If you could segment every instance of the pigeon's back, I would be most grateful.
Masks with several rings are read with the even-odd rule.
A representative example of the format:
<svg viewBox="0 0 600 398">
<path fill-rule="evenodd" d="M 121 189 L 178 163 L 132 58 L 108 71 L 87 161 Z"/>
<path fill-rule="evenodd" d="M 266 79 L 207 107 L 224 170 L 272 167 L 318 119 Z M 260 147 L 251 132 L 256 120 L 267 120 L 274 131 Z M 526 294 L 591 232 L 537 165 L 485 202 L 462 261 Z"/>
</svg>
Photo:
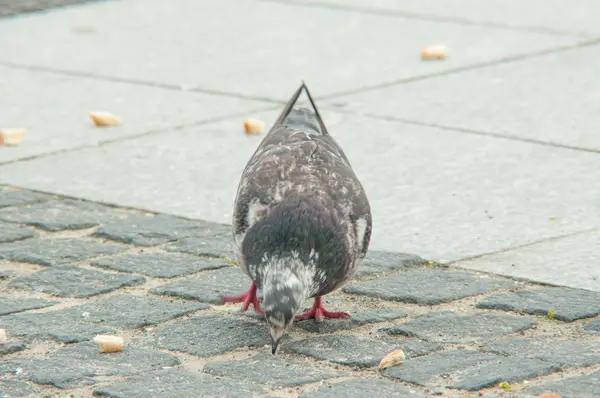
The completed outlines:
<svg viewBox="0 0 600 398">
<path fill-rule="evenodd" d="M 319 209 L 321 219 L 333 219 L 340 224 L 339 229 L 348 243 L 351 267 L 359 258 L 364 257 L 368 248 L 371 230 L 371 215 L 369 203 L 362 187 L 342 149 L 328 132 L 306 88 L 303 84 L 289 102 L 277 121 L 258 147 L 245 168 L 239 185 L 235 204 L 233 226 L 236 243 L 240 248 L 245 235 L 249 228 L 278 206 L 285 206 L 285 201 L 300 200 L 309 206 Z M 306 90 L 313 109 L 302 108 L 297 110 L 294 106 L 302 90 Z M 348 271 L 341 269 L 335 272 L 342 273 Z"/>
</svg>

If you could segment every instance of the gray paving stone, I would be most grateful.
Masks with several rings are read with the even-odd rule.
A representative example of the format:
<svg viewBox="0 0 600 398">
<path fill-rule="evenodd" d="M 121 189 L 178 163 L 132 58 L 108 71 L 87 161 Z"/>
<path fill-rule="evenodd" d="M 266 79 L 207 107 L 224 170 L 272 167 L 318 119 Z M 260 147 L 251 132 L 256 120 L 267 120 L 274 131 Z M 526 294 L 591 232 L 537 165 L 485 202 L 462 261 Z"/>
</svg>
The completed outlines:
<svg viewBox="0 0 600 398">
<path fill-rule="evenodd" d="M 57 341 L 69 343 L 88 340 L 97 334 L 110 333 L 114 327 L 125 328 L 136 328 L 159 323 L 184 315 L 194 311 L 207 308 L 206 304 L 174 300 L 167 300 L 156 298 L 140 297 L 126 294 L 122 294 L 77 306 L 45 313 L 31 313 L 17 314 L 0 317 L 0 326 L 10 331 L 11 335 L 22 339 L 27 342 L 37 339 L 53 339 Z"/>
<path fill-rule="evenodd" d="M 351 316 L 346 318 L 330 319 L 326 319 L 321 322 L 317 322 L 313 319 L 295 322 L 294 325 L 310 332 L 319 333 L 325 333 L 343 330 L 347 330 L 371 323 L 383 322 L 395 319 L 406 317 L 407 313 L 401 310 L 390 308 L 381 308 L 379 309 L 369 309 L 356 314 L 351 314 Z"/>
<path fill-rule="evenodd" d="M 288 343 L 282 346 L 282 351 L 294 353 L 340 364 L 362 367 L 370 367 L 378 365 L 382 358 L 390 352 L 399 348 L 403 349 L 407 358 L 425 355 L 442 347 L 440 345 L 416 340 L 382 339 L 367 339 L 348 334 L 334 334 L 323 336 L 313 337 Z"/>
<path fill-rule="evenodd" d="M 504 335 L 529 329 L 536 324 L 534 319 L 527 317 L 508 314 L 489 312 L 481 312 L 471 315 L 461 315 L 448 311 L 428 313 L 408 322 L 398 324 L 384 329 L 389 333 L 417 337 L 426 341 L 448 343 L 481 343 Z"/>
<path fill-rule="evenodd" d="M 58 349 L 58 350 L 40 357 L 11 359 L 7 362 L 15 367 L 23 368 L 23 377 L 38 384 L 46 385 L 50 384 L 60 388 L 70 388 L 84 384 L 94 384 L 96 376 L 130 375 L 144 372 L 166 366 L 172 366 L 180 364 L 179 359 L 174 355 L 157 351 L 126 346 L 122 352 L 106 354 L 100 353 L 97 345 L 91 342 L 84 342 Z"/>
<path fill-rule="evenodd" d="M 153 132 L 162 132 L 186 125 L 226 116 L 257 108 L 264 107 L 264 103 L 238 98 L 201 93 L 153 86 L 154 81 L 149 84 L 135 84 L 120 82 L 110 78 L 101 79 L 36 71 L 25 68 L 13 68 L 1 65 L 0 73 L 3 77 L 1 92 L 38 91 L 37 96 L 14 96 L 10 101 L 6 98 L 0 98 L 4 126 L 22 126 L 28 129 L 23 145 L 4 149 L 0 154 L 0 163 L 83 147 L 97 147 L 99 143 L 104 143 Z M 64 30 L 65 34 L 85 41 L 106 36 L 106 25 L 97 25 L 97 21 L 87 21 L 76 18 L 68 22 L 69 26 Z M 116 114 L 122 122 L 117 128 L 98 128 L 91 121 L 88 115 L 89 111 L 108 111 Z M 112 165 L 96 164 L 95 169 L 107 176 Z M 151 186 L 159 175 L 146 174 L 146 186 Z M 131 164 L 138 164 L 141 159 L 131 156 L 122 160 Z M 164 175 L 173 173 L 176 169 L 167 166 L 162 169 Z M 109 179 L 114 182 L 124 178 L 118 174 L 112 174 Z M 122 197 L 130 196 L 135 189 L 122 190 Z M 36 119 L 28 117 L 31 109 L 37 109 Z M 45 20 L 52 17 L 53 13 L 38 16 Z M 93 161 L 81 163 L 80 167 L 90 166 Z M 59 91 L 65 95 L 59 97 L 51 95 Z M 81 198 L 98 199 L 94 197 L 71 195 Z M 49 169 L 39 174 L 48 177 Z M 94 184 L 88 181 L 82 181 L 83 185 Z M 59 190 L 52 190 L 48 192 L 65 193 Z M 171 195 L 174 203 L 180 200 Z M 2 30 L 8 21 L 3 21 Z M 88 47 L 82 54 L 90 52 Z M 79 98 L 73 102 L 68 98 Z M 162 190 L 156 186 L 157 194 Z M 89 69 L 86 74 L 92 73 Z"/>
<path fill-rule="evenodd" d="M 192 255 L 172 253 L 139 253 L 135 254 L 128 254 L 102 258 L 91 262 L 91 264 L 98 267 L 120 271 L 137 273 L 158 278 L 169 278 L 181 276 L 204 270 L 211 270 L 226 267 L 230 265 L 219 259 L 205 258 L 201 258 Z"/>
<path fill-rule="evenodd" d="M 537 337 L 528 337 L 526 338 L 514 338 L 495 341 L 485 346 L 482 350 L 496 353 L 513 357 L 537 359 L 547 362 L 560 367 L 568 366 L 575 367 L 584 367 L 594 365 L 600 363 L 600 341 L 595 341 L 556 339 Z"/>
<path fill-rule="evenodd" d="M 79 7 L 43 16 L 46 29 L 36 29 L 38 18 L 29 18 L 25 21 L 5 21 L 6 29 L 22 38 L 20 47 L 6 39 L 0 41 L 6 61 L 73 71 L 85 71 L 92 74 L 179 85 L 198 85 L 205 89 L 264 97 L 287 98 L 295 83 L 303 79 L 322 88 L 314 95 L 325 95 L 341 90 L 356 89 L 386 81 L 414 77 L 530 52 L 573 42 L 574 38 L 435 21 L 391 18 L 359 13 L 343 13 L 335 27 L 331 26 L 331 19 L 339 15 L 339 11 L 269 2 L 237 1 L 235 12 L 222 3 L 182 1 L 178 10 L 157 2 L 150 8 L 141 0 L 113 4 L 101 2 L 85 7 Z M 460 54 L 443 62 L 423 63 L 418 56 L 421 44 L 439 40 L 440 36 L 449 44 L 460 48 Z M 211 40 L 203 39 L 223 29 L 215 20 L 209 19 L 197 27 L 190 15 L 228 15 L 232 35 L 238 37 L 239 47 L 230 48 L 226 45 L 228 36 Z M 71 21 L 94 26 L 99 34 L 81 35 L 53 33 Z M 159 40 L 152 40 L 152 46 L 145 41 L 159 23 L 164 36 L 181 38 L 176 48 Z M 211 61 L 205 64 L 201 75 L 188 63 L 175 62 L 183 54 L 192 54 L 191 65 L 212 56 Z M 314 46 L 314 37 L 303 32 L 305 26 L 302 21 L 311 21 L 312 30 L 331 39 Z M 111 28 L 118 40 L 94 23 L 98 17 L 108 18 L 112 14 Z M 240 48 L 263 48 L 259 55 L 249 52 L 243 56 L 244 69 L 240 68 Z M 128 46 L 124 43 L 137 43 L 140 55 L 133 57 L 127 53 Z M 139 15 L 141 20 L 134 25 L 124 15 Z M 102 57 L 88 49 L 105 45 Z M 262 62 L 266 53 L 279 55 L 267 63 Z M 268 82 L 259 83 L 255 77 L 264 75 L 271 77 Z M 295 62 L 287 62 L 300 52 L 304 53 L 302 59 Z M 145 109 L 160 109 L 160 104 L 149 103 Z M 80 56 L 67 62 L 72 51 Z M 62 38 L 64 47 L 55 44 Z M 193 26 L 192 32 L 181 26 Z M 39 54 L 42 48 L 52 52 Z M 187 38 L 186 31 L 197 39 Z M 420 37 L 416 45 L 412 37 Z M 288 43 L 295 43 L 292 50 Z M 79 93 L 68 93 L 74 97 Z"/>
<path fill-rule="evenodd" d="M 196 235 L 208 236 L 215 233 L 221 233 L 226 230 L 230 233 L 230 229 L 218 224 L 201 221 L 192 221 L 164 214 L 152 215 L 154 214 L 133 214 L 118 220 L 111 220 L 100 227 L 95 234 L 97 236 L 121 242 L 133 244 L 141 246 L 154 246 L 190 236 L 198 236 Z"/>
<path fill-rule="evenodd" d="M 415 255 L 406 253 L 397 253 L 374 250 L 369 250 L 366 256 L 360 264 L 356 273 L 358 278 L 394 270 L 402 269 L 426 263 L 427 261 Z"/>
<path fill-rule="evenodd" d="M 221 398 L 223 397 L 244 398 L 264 395 L 265 391 L 256 385 L 219 378 L 215 378 L 202 373 L 194 373 L 178 368 L 157 370 L 137 375 L 127 377 L 120 381 L 100 383 L 94 389 L 94 394 L 114 398 L 145 398 L 149 395 L 167 398 L 192 397 Z"/>
<path fill-rule="evenodd" d="M 82 298 L 110 292 L 125 286 L 130 286 L 142 284 L 146 282 L 146 278 L 137 276 L 119 273 L 110 273 L 94 270 L 87 269 L 70 265 L 61 265 L 40 271 L 31 275 L 19 277 L 12 280 L 8 285 L 11 288 L 28 290 L 36 292 L 42 292 L 52 294 L 59 297 L 71 297 Z"/>
<path fill-rule="evenodd" d="M 375 11 L 389 16 L 399 12 L 399 17 L 421 18 L 439 21 L 451 21 L 458 24 L 479 24 L 492 27 L 510 29 L 521 29 L 530 31 L 551 32 L 558 34 L 577 36 L 590 36 L 595 37 L 600 31 L 593 16 L 595 8 L 600 13 L 600 8 L 594 0 L 581 0 L 569 5 L 561 0 L 529 0 L 523 3 L 521 8 L 517 9 L 502 0 L 489 0 L 483 3 L 477 0 L 448 0 L 441 2 L 434 0 L 423 0 L 416 2 L 398 2 L 394 0 L 379 0 L 375 1 L 355 0 L 300 0 L 298 1 L 314 4 L 338 5 L 349 8 L 356 7 L 362 12 Z"/>
<path fill-rule="evenodd" d="M 156 328 L 156 344 L 161 348 L 188 353 L 197 356 L 206 357 L 224 353 L 241 347 L 259 347 L 270 343 L 270 339 L 266 325 L 259 324 L 242 319 L 224 316 L 209 315 L 190 318 L 178 323 L 174 323 L 167 325 L 162 325 Z"/>
<path fill-rule="evenodd" d="M 510 383 L 541 376 L 560 370 L 558 367 L 538 360 L 504 357 L 498 355 L 471 350 L 454 350 L 436 353 L 406 361 L 403 365 L 384 369 L 383 375 L 390 378 L 429 387 L 445 387 L 469 390 L 477 390 L 495 385 L 503 381 Z"/>
<path fill-rule="evenodd" d="M 558 394 L 563 398 L 597 398 L 600 394 L 600 371 L 592 371 L 581 375 L 563 378 L 555 381 L 544 382 L 539 385 L 529 387 L 523 390 L 524 393 L 541 394 L 545 392 L 552 392 Z"/>
<path fill-rule="evenodd" d="M 203 237 L 194 237 L 182 239 L 170 244 L 166 248 L 167 251 L 188 253 L 200 256 L 227 257 L 233 257 L 234 253 L 232 236 L 230 232 L 224 232 L 218 235 Z"/>
<path fill-rule="evenodd" d="M 236 294 L 240 294 L 247 290 L 250 283 L 250 278 L 246 276 L 239 267 L 230 267 L 217 270 L 205 272 L 174 282 L 162 285 L 149 291 L 154 294 L 173 296 L 182 298 L 198 300 L 203 302 L 216 304 L 221 303 L 220 295 Z"/>
<path fill-rule="evenodd" d="M 7 223 L 0 222 L 0 244 L 31 238 L 37 236 L 37 232 L 31 229 L 18 227 Z"/>
<path fill-rule="evenodd" d="M 335 398 L 339 397 L 352 398 L 362 398 L 367 396 L 384 397 L 429 397 L 429 396 L 415 389 L 386 380 L 372 379 L 356 379 L 352 380 L 347 380 L 339 382 L 328 382 L 321 386 L 317 389 L 312 391 L 302 393 L 299 398 Z"/>
<path fill-rule="evenodd" d="M 600 318 L 593 320 L 585 324 L 584 329 L 589 331 L 593 331 L 600 332 Z"/>
<path fill-rule="evenodd" d="M 328 127 L 344 148 L 356 171 L 367 184 L 373 207 L 375 228 L 372 236 L 373 249 L 415 253 L 424 258 L 441 262 L 457 260 L 599 226 L 600 216 L 596 211 L 600 188 L 590 170 L 600 169 L 600 158 L 594 154 L 431 128 L 333 112 L 323 109 Z M 109 150 L 99 149 L 76 151 L 25 162 L 3 166 L 7 171 L 0 178 L 28 181 L 29 186 L 62 192 L 68 191 L 74 195 L 230 224 L 232 207 L 228 198 L 234 198 L 241 171 L 261 137 L 247 137 L 243 134 L 222 134 L 222 131 L 240 131 L 239 118 L 212 124 L 201 134 L 194 128 L 163 134 L 111 144 Z M 568 269 L 568 278 L 560 281 L 568 284 L 577 280 L 579 271 L 598 272 L 593 262 L 595 249 L 588 249 L 587 263 L 574 262 L 566 249 L 557 254 L 563 266 L 559 269 L 551 261 L 533 279 L 561 275 Z M 279 111 L 252 115 L 266 121 L 274 121 Z M 229 147 L 226 161 L 214 147 Z M 178 173 L 164 173 L 164 164 L 174 165 Z M 516 181 L 520 184 L 517 193 L 505 189 Z M 397 160 L 402 158 L 403 174 L 398 176 Z M 398 202 L 413 211 L 397 212 Z M 52 170 L 52 175 L 39 176 L 39 169 Z M 549 220 L 560 214 L 569 214 L 567 219 Z M 371 131 L 371 139 L 364 141 L 364 131 Z M 105 175 L 119 175 L 118 179 L 107 181 Z M 479 148 L 465 156 L 465 148 Z M 592 236 L 585 242 L 594 248 Z M 388 181 L 401 181 L 391 187 Z M 98 170 L 98 164 L 105 165 L 106 169 Z M 148 182 L 147 175 L 153 175 L 152 183 Z M 172 192 L 179 193 L 175 201 Z"/>
<path fill-rule="evenodd" d="M 113 254 L 127 250 L 127 246 L 113 243 L 103 243 L 94 241 L 89 239 L 69 238 L 56 238 L 54 239 L 29 239 L 0 245 L 0 259 L 6 259 L 42 265 L 49 266 L 87 259 L 103 255 Z"/>
<path fill-rule="evenodd" d="M 110 208 L 95 203 L 77 200 L 67 199 L 59 199 L 39 203 L 29 204 L 23 207 L 0 210 L 0 220 L 21 224 L 30 225 L 38 227 L 48 231 L 56 231 L 86 229 L 96 226 L 103 220 L 111 216 L 110 212 Z"/>
<path fill-rule="evenodd" d="M 600 137 L 585 127 L 594 120 L 595 110 L 594 106 L 595 94 L 585 90 L 596 70 L 593 65 L 600 60 L 600 56 L 588 47 L 581 47 L 533 58 L 523 63 L 518 62 L 500 63 L 491 67 L 426 79 L 406 85 L 396 85 L 354 96 L 335 98 L 339 102 L 348 101 L 352 105 L 346 108 L 350 111 L 357 109 L 366 114 L 386 115 L 398 118 L 412 120 L 422 123 L 496 134 L 528 140 L 534 140 L 596 150 L 600 149 Z M 557 92 L 563 92 L 569 96 L 578 95 L 579 106 L 569 109 L 570 116 L 567 120 L 554 112 L 555 107 L 564 105 L 561 99 L 551 94 Z M 492 106 L 501 102 L 508 102 L 501 112 L 494 112 Z M 561 158 L 557 163 L 558 167 L 566 162 Z M 436 90 L 438 95 L 431 97 L 432 90 Z M 467 83 L 471 89 L 463 90 Z M 539 73 L 542 67 L 545 73 Z M 570 217 L 572 213 L 564 213 Z"/>
<path fill-rule="evenodd" d="M 260 353 L 246 359 L 220 362 L 210 362 L 205 365 L 204 372 L 218 376 L 229 377 L 233 379 L 250 381 L 273 386 L 296 386 L 342 376 L 345 376 L 345 372 L 334 371 L 314 366 L 308 362 L 303 361 L 299 361 L 278 355 L 273 355 L 270 353 Z"/>
<path fill-rule="evenodd" d="M 27 345 L 23 343 L 19 342 L 9 342 L 4 344 L 0 344 L 0 357 L 25 350 L 27 347 Z M 1 371 L 0 373 L 0 377 L 2 375 Z"/>
<path fill-rule="evenodd" d="M 5 207 L 11 206 L 15 206 L 40 202 L 51 199 L 54 197 L 48 194 L 40 193 L 36 192 L 25 189 L 12 189 L 5 187 L 0 187 L 0 208 Z"/>
<path fill-rule="evenodd" d="M 487 292 L 503 288 L 510 288 L 516 286 L 516 282 L 503 279 L 499 279 L 467 272 L 445 270 L 440 268 L 421 268 L 379 278 L 374 280 L 348 285 L 343 288 L 345 293 L 358 294 L 388 300 L 399 301 L 424 305 L 434 305 L 459 299 L 473 295 Z"/>
<path fill-rule="evenodd" d="M 23 381 L 6 379 L 4 380 L 0 379 L 0 398 L 27 397 L 29 397 L 33 394 L 37 394 L 41 391 L 34 385 Z"/>
<path fill-rule="evenodd" d="M 18 297 L 0 296 L 0 316 L 24 311 L 34 309 L 48 307 L 59 303 L 57 302 L 59 301 L 36 298 L 22 297 Z"/>
<path fill-rule="evenodd" d="M 472 259 L 458 262 L 457 266 L 465 268 L 532 280 L 552 285 L 561 285 L 600 292 L 600 269 L 597 265 L 597 255 L 600 251 L 600 230 L 593 230 L 556 239 L 551 239 L 505 251 L 498 252 Z M 572 223 L 575 210 L 564 209 L 556 212 L 558 214 L 569 214 L 569 217 L 553 217 L 547 221 L 562 224 Z M 544 208 L 550 208 L 550 204 L 543 204 Z M 588 188 L 582 187 L 587 192 Z"/>
<path fill-rule="evenodd" d="M 594 317 L 600 314 L 600 292 L 595 292 L 579 289 L 574 289 L 558 287 L 544 287 L 531 290 L 522 290 L 515 292 L 494 294 L 477 303 L 477 308 L 486 308 L 521 312 L 529 314 L 546 316 L 550 310 L 555 311 L 554 318 L 561 321 L 572 322 L 578 319 Z"/>
</svg>

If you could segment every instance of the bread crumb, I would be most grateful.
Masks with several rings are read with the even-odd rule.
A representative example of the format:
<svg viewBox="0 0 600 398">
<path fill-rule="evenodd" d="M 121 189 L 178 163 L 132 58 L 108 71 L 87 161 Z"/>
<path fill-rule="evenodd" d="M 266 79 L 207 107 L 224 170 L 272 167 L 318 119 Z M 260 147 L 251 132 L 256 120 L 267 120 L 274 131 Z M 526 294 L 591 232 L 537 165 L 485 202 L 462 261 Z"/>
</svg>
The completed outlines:
<svg viewBox="0 0 600 398">
<path fill-rule="evenodd" d="M 100 346 L 100 353 L 109 352 L 119 352 L 123 350 L 124 344 L 124 340 L 121 336 L 107 335 L 98 335 L 94 337 L 94 342 Z"/>
<path fill-rule="evenodd" d="M 379 369 L 386 369 L 384 368 L 395 366 L 403 363 L 405 359 L 405 355 L 402 349 L 398 349 L 389 353 L 382 359 L 378 365 Z"/>
<path fill-rule="evenodd" d="M 90 112 L 89 115 L 91 119 L 96 126 L 103 127 L 112 126 L 116 126 L 120 125 L 120 119 L 113 114 L 106 112 Z"/>
<path fill-rule="evenodd" d="M 438 44 L 439 45 L 434 45 L 426 47 L 421 51 L 421 58 L 424 60 L 436 60 L 443 59 L 447 58 L 448 54 L 447 53 L 447 49 L 444 45 Z"/>
<path fill-rule="evenodd" d="M 263 132 L 264 126 L 264 122 L 260 120 L 256 119 L 248 119 L 244 121 L 244 128 L 247 135 L 253 135 L 260 134 Z"/>
<path fill-rule="evenodd" d="M 12 128 L 8 129 L 4 129 L 0 130 L 0 145 L 13 146 L 19 145 L 21 144 L 26 133 L 26 129 L 22 128 Z"/>
</svg>

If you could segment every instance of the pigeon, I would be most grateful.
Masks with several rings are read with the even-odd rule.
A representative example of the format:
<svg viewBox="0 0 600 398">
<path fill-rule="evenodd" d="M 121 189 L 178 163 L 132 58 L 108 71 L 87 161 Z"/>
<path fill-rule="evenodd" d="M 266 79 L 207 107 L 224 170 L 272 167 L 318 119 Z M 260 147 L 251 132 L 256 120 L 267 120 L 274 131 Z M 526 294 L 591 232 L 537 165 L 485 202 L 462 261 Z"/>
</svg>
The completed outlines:
<svg viewBox="0 0 600 398">
<path fill-rule="evenodd" d="M 349 313 L 327 311 L 321 297 L 339 288 L 355 275 L 357 267 L 368 251 L 372 228 L 371 208 L 364 189 L 354 172 L 346 155 L 328 131 L 308 90 L 303 81 L 252 156 L 242 173 L 235 199 L 232 230 L 238 265 L 252 281 L 247 292 L 239 295 L 222 296 L 223 302 L 243 302 L 241 311 L 246 311 L 251 303 L 256 312 L 264 315 L 270 330 L 272 354 L 276 353 L 279 343 L 294 320 L 334 318 L 348 317 Z M 311 109 L 295 107 L 303 90 L 308 97 Z M 302 305 L 309 299 L 315 299 L 312 307 L 299 314 Z M 257 294 L 260 290 L 264 311 Z"/>
</svg>

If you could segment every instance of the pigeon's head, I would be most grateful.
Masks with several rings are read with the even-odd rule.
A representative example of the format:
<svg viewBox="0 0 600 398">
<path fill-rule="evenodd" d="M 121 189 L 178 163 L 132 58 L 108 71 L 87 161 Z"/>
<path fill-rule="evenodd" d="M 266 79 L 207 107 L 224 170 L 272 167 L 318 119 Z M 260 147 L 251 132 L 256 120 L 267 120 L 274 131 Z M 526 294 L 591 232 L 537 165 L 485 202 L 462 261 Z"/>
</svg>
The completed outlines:
<svg viewBox="0 0 600 398">
<path fill-rule="evenodd" d="M 263 302 L 266 320 L 269 326 L 272 343 L 272 353 L 275 354 L 278 346 L 288 328 L 293 322 L 296 315 L 304 301 L 309 298 L 309 280 L 302 275 L 298 275 L 298 270 L 303 269 L 297 266 L 297 259 L 289 258 L 278 260 L 279 266 L 270 270 L 263 283 Z M 292 269 L 292 264 L 296 265 Z"/>
</svg>

